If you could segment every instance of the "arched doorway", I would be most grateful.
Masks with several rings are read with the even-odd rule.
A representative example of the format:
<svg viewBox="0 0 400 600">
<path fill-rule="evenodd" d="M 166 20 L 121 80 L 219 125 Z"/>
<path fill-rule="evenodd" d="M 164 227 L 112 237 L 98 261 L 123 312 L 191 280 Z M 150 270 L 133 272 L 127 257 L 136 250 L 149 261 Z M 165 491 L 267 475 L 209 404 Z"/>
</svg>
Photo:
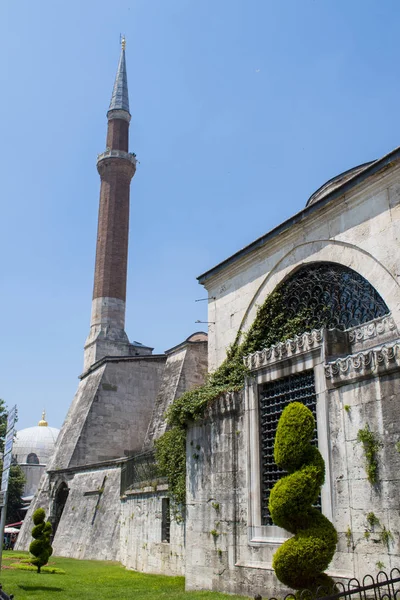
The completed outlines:
<svg viewBox="0 0 400 600">
<path fill-rule="evenodd" d="M 69 489 L 66 483 L 62 482 L 59 486 L 54 497 L 52 527 L 53 525 L 53 538 L 54 538 L 66 503 L 69 493 Z"/>
</svg>

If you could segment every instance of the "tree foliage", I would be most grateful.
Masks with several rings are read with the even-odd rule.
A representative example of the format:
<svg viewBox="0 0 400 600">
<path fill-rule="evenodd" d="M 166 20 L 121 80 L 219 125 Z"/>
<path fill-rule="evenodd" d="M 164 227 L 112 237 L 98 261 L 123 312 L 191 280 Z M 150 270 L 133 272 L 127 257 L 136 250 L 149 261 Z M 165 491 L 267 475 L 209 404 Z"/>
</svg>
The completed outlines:
<svg viewBox="0 0 400 600">
<path fill-rule="evenodd" d="M 15 522 L 21 520 L 18 511 L 21 508 L 22 502 L 21 498 L 25 482 L 25 476 L 22 470 L 18 464 L 12 463 L 10 470 L 10 474 L 8 486 L 8 496 L 6 522 L 9 523 Z M 8 409 L 5 404 L 4 400 L 0 399 L 0 453 L 3 454 L 5 441 L 7 422 Z M 3 465 L 1 459 L 0 462 L 0 468 L 2 473 Z"/>
<path fill-rule="evenodd" d="M 330 592 L 334 582 L 324 573 L 333 557 L 337 542 L 337 533 L 331 522 L 317 509 L 312 506 L 317 502 L 325 476 L 325 464 L 319 450 L 311 444 L 315 427 L 315 420 L 310 410 L 300 402 L 292 402 L 283 411 L 278 424 L 275 440 L 274 455 L 276 464 L 289 473 L 276 483 L 271 491 L 269 503 L 269 510 L 274 524 L 285 529 L 294 535 L 275 552 L 273 559 L 273 567 L 279 580 L 286 585 L 297 590 L 308 589 L 315 591 L 321 584 Z"/>
<path fill-rule="evenodd" d="M 40 508 L 34 512 L 33 517 L 34 526 L 32 530 L 32 537 L 35 539 L 30 543 L 29 551 L 33 557 L 30 562 L 37 567 L 37 572 L 40 573 L 41 567 L 46 565 L 53 551 L 50 541 L 50 537 L 52 532 L 52 527 L 49 521 L 45 522 L 45 513 L 44 509 Z"/>
</svg>

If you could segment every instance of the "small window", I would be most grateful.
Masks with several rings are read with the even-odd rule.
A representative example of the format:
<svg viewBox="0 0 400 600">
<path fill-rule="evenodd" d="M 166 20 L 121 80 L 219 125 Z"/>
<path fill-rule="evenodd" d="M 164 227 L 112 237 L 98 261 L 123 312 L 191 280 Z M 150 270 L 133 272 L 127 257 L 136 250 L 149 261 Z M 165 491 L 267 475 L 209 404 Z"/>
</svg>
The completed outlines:
<svg viewBox="0 0 400 600">
<path fill-rule="evenodd" d="M 170 543 L 170 498 L 162 498 L 162 523 L 161 540 L 166 543 Z"/>
<path fill-rule="evenodd" d="M 30 464 L 39 464 L 39 460 L 38 456 L 34 453 L 30 453 L 27 457 L 27 463 Z"/>
</svg>

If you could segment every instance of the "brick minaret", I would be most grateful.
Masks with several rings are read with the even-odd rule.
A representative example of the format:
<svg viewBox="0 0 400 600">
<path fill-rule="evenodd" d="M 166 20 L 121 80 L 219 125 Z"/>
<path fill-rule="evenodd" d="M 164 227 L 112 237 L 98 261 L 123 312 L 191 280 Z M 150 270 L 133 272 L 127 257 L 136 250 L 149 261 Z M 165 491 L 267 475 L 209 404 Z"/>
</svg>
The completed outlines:
<svg viewBox="0 0 400 600">
<path fill-rule="evenodd" d="M 125 332 L 125 312 L 129 219 L 130 183 L 136 169 L 136 155 L 128 152 L 128 145 L 130 116 L 125 56 L 125 42 L 123 38 L 120 58 L 109 109 L 107 113 L 108 124 L 106 150 L 98 156 L 97 167 L 101 180 L 95 271 L 90 332 L 85 344 L 84 370 L 105 356 L 126 356 L 132 354 L 148 354 L 150 349 L 139 344 L 131 345 Z"/>
</svg>

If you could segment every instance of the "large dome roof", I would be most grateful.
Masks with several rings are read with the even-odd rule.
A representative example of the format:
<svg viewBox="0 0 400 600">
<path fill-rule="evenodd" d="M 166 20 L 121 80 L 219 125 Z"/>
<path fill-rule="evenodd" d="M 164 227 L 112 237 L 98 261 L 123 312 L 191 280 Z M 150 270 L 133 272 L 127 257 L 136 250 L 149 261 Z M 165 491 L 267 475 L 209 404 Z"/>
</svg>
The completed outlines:
<svg viewBox="0 0 400 600">
<path fill-rule="evenodd" d="M 19 464 L 38 464 L 47 465 L 54 451 L 55 444 L 59 433 L 59 429 L 53 427 L 49 427 L 45 419 L 44 413 L 42 419 L 37 426 L 23 429 L 17 432 L 13 447 L 13 455 Z"/>
<path fill-rule="evenodd" d="M 306 204 L 307 207 L 315 203 L 342 185 L 347 181 L 360 173 L 375 161 L 371 161 L 357 166 L 350 169 L 336 176 L 328 181 L 319 188 L 311 195 Z"/>
</svg>

